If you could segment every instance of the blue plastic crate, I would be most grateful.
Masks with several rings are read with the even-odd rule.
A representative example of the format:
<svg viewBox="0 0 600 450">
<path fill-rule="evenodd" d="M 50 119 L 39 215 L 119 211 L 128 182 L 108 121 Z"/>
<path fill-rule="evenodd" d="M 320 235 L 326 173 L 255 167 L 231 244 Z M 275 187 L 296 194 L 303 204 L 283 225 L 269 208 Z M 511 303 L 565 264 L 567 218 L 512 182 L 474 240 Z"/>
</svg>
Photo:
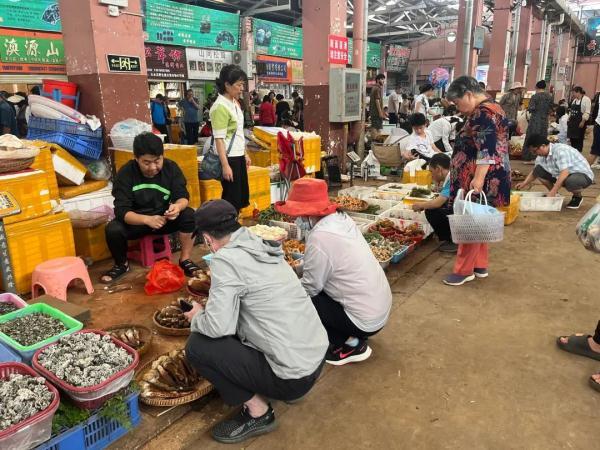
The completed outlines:
<svg viewBox="0 0 600 450">
<path fill-rule="evenodd" d="M 101 417 L 99 413 L 96 413 L 86 421 L 79 425 L 60 434 L 46 442 L 36 448 L 36 450 L 100 450 L 105 448 L 126 434 L 128 430 L 120 425 L 116 420 Z M 124 398 L 127 405 L 132 427 L 137 426 L 141 420 L 138 401 L 139 393 L 135 392 Z"/>
<path fill-rule="evenodd" d="M 83 157 L 96 160 L 100 158 L 103 145 L 102 132 L 101 128 L 95 131 L 91 130 L 85 125 L 63 121 L 39 118 L 31 116 L 28 128 L 28 133 L 27 138 L 33 140 L 38 139 L 57 144 L 73 153 Z"/>
<path fill-rule="evenodd" d="M 0 343 L 0 363 L 11 362 L 22 362 L 22 358 L 16 353 L 9 348 L 8 346 L 1 342 Z"/>
<path fill-rule="evenodd" d="M 96 130 L 92 130 L 88 125 L 84 124 L 67 121 L 43 118 L 31 116 L 28 125 L 28 127 L 40 130 L 73 134 L 82 137 L 87 137 L 91 138 L 102 139 L 102 129 L 101 127 Z"/>
<path fill-rule="evenodd" d="M 395 264 L 399 262 L 406 257 L 409 252 L 410 248 L 409 246 L 403 246 L 392 256 L 391 263 Z"/>
</svg>

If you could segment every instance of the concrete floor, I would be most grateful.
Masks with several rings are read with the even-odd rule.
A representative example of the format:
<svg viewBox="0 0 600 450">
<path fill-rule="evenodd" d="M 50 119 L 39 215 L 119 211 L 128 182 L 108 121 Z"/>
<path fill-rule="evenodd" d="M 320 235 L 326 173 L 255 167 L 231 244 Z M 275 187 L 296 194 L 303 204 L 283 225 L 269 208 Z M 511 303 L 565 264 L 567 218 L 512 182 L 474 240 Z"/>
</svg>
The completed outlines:
<svg viewBox="0 0 600 450">
<path fill-rule="evenodd" d="M 343 367 L 328 367 L 306 400 L 291 407 L 278 402 L 274 406 L 279 423 L 278 431 L 232 447 L 280 449 L 344 448 L 465 449 L 599 449 L 600 429 L 596 427 L 600 408 L 600 395 L 587 385 L 588 376 L 600 368 L 595 361 L 561 352 L 555 345 L 555 336 L 575 332 L 592 332 L 599 318 L 597 281 L 600 273 L 600 255 L 585 250 L 575 235 L 575 225 L 600 193 L 598 184 L 585 191 L 585 202 L 579 211 L 564 210 L 559 213 L 522 213 L 516 223 L 507 228 L 504 242 L 492 246 L 489 278 L 456 288 L 443 286 L 440 279 L 452 269 L 453 258 L 435 252 L 433 243 L 427 244 L 408 261 L 390 269 L 389 276 L 394 294 L 393 312 L 386 328 L 370 341 L 374 355 L 365 362 Z M 142 448 L 148 450 L 225 448 L 210 439 L 209 428 L 231 411 L 217 396 L 199 411 L 191 411 Z M 133 303 L 140 314 L 166 301 L 124 294 L 122 302 Z M 105 311 L 117 322 L 131 319 L 117 315 L 115 305 L 107 305 Z M 514 166 L 527 174 L 531 168 L 518 163 Z"/>
</svg>

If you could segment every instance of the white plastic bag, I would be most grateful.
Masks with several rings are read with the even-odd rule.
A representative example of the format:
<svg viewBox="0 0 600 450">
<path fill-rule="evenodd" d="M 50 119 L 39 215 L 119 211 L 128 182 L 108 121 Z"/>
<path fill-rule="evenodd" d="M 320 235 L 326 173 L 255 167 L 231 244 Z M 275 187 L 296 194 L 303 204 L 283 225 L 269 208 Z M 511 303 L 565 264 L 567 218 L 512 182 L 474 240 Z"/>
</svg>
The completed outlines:
<svg viewBox="0 0 600 450">
<path fill-rule="evenodd" d="M 111 130 L 110 135 L 115 136 L 134 137 L 141 133 L 146 132 L 152 132 L 152 126 L 149 124 L 136 119 L 130 118 L 123 121 L 118 122 L 113 126 Z"/>
<path fill-rule="evenodd" d="M 380 163 L 374 155 L 372 150 L 370 150 L 367 156 L 363 161 L 361 165 L 361 173 L 364 178 L 371 177 L 377 177 L 381 176 L 380 169 Z"/>
<path fill-rule="evenodd" d="M 101 159 L 96 161 L 83 161 L 86 166 L 88 170 L 89 176 L 92 180 L 99 180 L 97 181 L 109 180 L 111 177 L 111 169 L 109 164 L 105 159 Z"/>
<path fill-rule="evenodd" d="M 576 226 L 576 231 L 577 235 L 584 246 L 588 250 L 600 253 L 600 204 L 596 204 L 586 213 Z"/>
</svg>

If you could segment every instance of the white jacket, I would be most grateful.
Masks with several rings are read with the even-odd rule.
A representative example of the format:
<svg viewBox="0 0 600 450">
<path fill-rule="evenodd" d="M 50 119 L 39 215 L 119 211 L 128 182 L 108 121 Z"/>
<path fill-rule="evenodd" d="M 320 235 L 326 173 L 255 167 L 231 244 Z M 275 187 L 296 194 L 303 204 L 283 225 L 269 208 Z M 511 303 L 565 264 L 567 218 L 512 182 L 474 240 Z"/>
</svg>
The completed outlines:
<svg viewBox="0 0 600 450">
<path fill-rule="evenodd" d="M 379 331 L 386 323 L 390 313 L 392 301 L 392 293 L 385 274 L 354 221 L 344 213 L 336 213 L 321 219 L 308 235 L 304 264 L 302 283 L 309 296 L 313 297 L 323 291 L 336 301 L 341 303 L 350 320 L 360 329 L 366 332 Z"/>
</svg>

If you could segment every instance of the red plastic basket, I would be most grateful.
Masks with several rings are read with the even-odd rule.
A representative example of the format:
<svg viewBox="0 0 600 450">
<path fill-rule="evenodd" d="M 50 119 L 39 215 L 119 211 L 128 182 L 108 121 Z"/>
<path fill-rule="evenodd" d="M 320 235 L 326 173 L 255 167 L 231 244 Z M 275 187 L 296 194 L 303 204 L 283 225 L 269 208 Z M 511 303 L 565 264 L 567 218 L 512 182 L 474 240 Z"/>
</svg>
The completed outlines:
<svg viewBox="0 0 600 450">
<path fill-rule="evenodd" d="M 25 427 L 32 427 L 49 418 L 50 425 L 46 437 L 42 436 L 35 436 L 36 433 L 28 438 L 24 437 L 24 445 L 29 444 L 27 448 L 38 444 L 50 438 L 51 434 L 51 426 L 52 418 L 58 408 L 60 401 L 59 391 L 46 380 L 45 385 L 53 395 L 53 399 L 49 406 L 43 411 L 39 412 L 31 417 L 0 432 L 0 448 L 11 448 L 13 444 L 19 446 L 17 442 L 12 442 L 16 434 L 20 432 L 25 433 Z M 39 374 L 25 364 L 9 362 L 11 363 L 0 363 L 0 380 L 6 379 L 12 374 L 22 374 L 38 378 Z M 7 441 L 11 440 L 12 444 Z"/>
<path fill-rule="evenodd" d="M 40 364 L 38 360 L 39 355 L 47 348 L 58 344 L 58 342 L 53 343 L 39 349 L 34 355 L 32 361 L 33 368 L 50 381 L 70 397 L 77 406 L 84 409 L 95 409 L 100 407 L 120 390 L 120 388 L 99 397 L 87 400 L 82 400 L 80 396 L 91 395 L 100 392 L 111 385 L 115 385 L 125 377 L 133 373 L 139 362 L 139 356 L 137 351 L 111 336 L 107 333 L 100 330 L 86 329 L 72 334 L 89 333 L 99 334 L 100 336 L 108 335 L 114 344 L 126 350 L 134 359 L 130 366 L 118 372 L 100 384 L 95 386 L 85 387 L 76 387 L 60 379 L 53 373 L 49 371 Z"/>
</svg>

